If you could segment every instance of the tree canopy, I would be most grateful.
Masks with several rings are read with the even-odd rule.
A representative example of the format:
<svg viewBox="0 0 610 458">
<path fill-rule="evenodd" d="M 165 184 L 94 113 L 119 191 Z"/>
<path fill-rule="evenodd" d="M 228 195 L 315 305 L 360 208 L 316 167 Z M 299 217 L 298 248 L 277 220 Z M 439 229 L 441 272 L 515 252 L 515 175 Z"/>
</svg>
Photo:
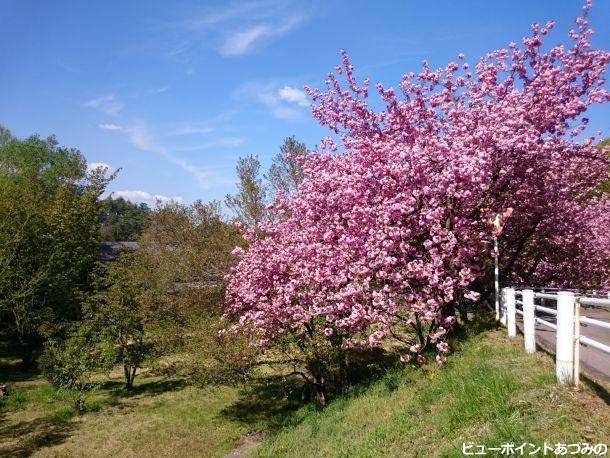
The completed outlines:
<svg viewBox="0 0 610 458">
<path fill-rule="evenodd" d="M 101 223 L 101 238 L 105 241 L 134 241 L 142 234 L 145 223 L 151 212 L 149 206 L 144 203 L 133 203 L 121 197 L 117 198 L 108 197 L 103 201 L 104 207 Z"/>
<path fill-rule="evenodd" d="M 24 360 L 29 361 L 40 345 L 43 336 L 52 334 L 64 322 L 77 315 L 80 296 L 89 288 L 89 275 L 98 254 L 100 207 L 99 197 L 110 180 L 99 172 L 87 173 L 85 157 L 77 150 L 60 146 L 54 136 L 44 139 L 34 135 L 22 140 L 14 137 L 3 130 L 0 146 L 0 313 L 3 322 L 10 323 L 22 347 Z"/>
</svg>

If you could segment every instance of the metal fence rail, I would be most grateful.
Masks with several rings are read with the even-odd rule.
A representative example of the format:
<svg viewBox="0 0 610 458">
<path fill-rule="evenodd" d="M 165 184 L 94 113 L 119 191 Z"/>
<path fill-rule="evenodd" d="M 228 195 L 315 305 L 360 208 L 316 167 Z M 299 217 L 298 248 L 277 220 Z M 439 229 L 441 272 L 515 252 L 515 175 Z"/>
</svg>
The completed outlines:
<svg viewBox="0 0 610 458">
<path fill-rule="evenodd" d="M 507 327 L 509 337 L 516 337 L 516 314 L 521 315 L 523 319 L 523 325 L 524 343 L 526 352 L 531 353 L 536 352 L 536 323 L 554 330 L 556 334 L 555 338 L 556 374 L 559 383 L 579 383 L 580 369 L 580 345 L 585 345 L 610 355 L 610 346 L 586 336 L 580 334 L 580 324 L 593 326 L 610 331 L 610 322 L 589 317 L 582 315 L 582 306 L 588 306 L 610 308 L 610 293 L 606 293 L 604 297 L 601 293 L 596 291 L 581 295 L 577 290 L 558 290 L 544 287 L 544 291 L 536 292 L 532 289 L 517 289 L 503 287 L 499 317 L 500 322 Z M 537 311 L 555 317 L 555 323 L 546 320 L 536 314 Z M 555 304 L 556 308 L 549 307 L 549 302 Z M 534 299 L 539 299 L 542 303 L 537 305 Z M 519 295 L 520 300 L 516 299 Z"/>
</svg>

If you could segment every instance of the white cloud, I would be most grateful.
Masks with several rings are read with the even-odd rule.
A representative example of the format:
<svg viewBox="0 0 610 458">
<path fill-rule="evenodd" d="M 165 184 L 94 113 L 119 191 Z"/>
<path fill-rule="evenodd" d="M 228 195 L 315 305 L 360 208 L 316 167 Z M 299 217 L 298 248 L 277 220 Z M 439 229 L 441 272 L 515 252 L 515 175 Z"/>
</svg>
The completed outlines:
<svg viewBox="0 0 610 458">
<path fill-rule="evenodd" d="M 192 29 L 208 29 L 214 26 L 248 15 L 256 14 L 258 12 L 269 6 L 270 2 L 266 0 L 259 0 L 248 2 L 240 2 L 227 5 L 221 9 L 205 11 L 196 17 L 188 19 L 180 24 Z"/>
<path fill-rule="evenodd" d="M 177 196 L 171 197 L 163 195 L 156 194 L 152 194 L 148 192 L 140 190 L 120 190 L 112 193 L 113 197 L 117 198 L 121 197 L 132 202 L 145 203 L 149 204 L 153 206 L 158 203 L 163 204 L 174 202 L 180 203 L 184 200 L 181 196 Z"/>
<path fill-rule="evenodd" d="M 169 135 L 176 136 L 180 136 L 200 134 L 204 134 L 211 133 L 214 129 L 211 127 L 206 125 L 192 124 L 188 124 L 174 130 L 169 133 Z"/>
<path fill-rule="evenodd" d="M 130 143 L 135 147 L 140 150 L 157 154 L 165 158 L 172 163 L 178 166 L 193 176 L 197 181 L 200 186 L 207 190 L 211 185 L 211 172 L 198 166 L 192 164 L 172 154 L 167 147 L 155 140 L 144 124 L 138 124 L 124 129 L 128 136 Z"/>
<path fill-rule="evenodd" d="M 100 124 L 97 126 L 101 129 L 108 130 L 121 130 L 122 128 L 121 126 L 113 123 L 102 123 L 104 124 Z"/>
<path fill-rule="evenodd" d="M 228 37 L 221 47 L 220 50 L 221 55 L 228 57 L 240 56 L 248 52 L 253 46 L 257 40 L 266 37 L 273 36 L 271 28 L 267 25 L 261 24 L 242 31 L 238 31 Z"/>
<path fill-rule="evenodd" d="M 223 57 L 237 57 L 248 53 L 260 45 L 283 36 L 304 22 L 307 17 L 306 8 L 301 5 L 297 8 L 292 2 L 284 0 L 255 0 L 253 1 L 228 2 L 220 8 L 206 8 L 199 12 L 192 13 L 189 19 L 171 24 L 170 28 L 178 31 L 179 36 L 173 40 L 168 40 L 174 42 L 167 54 L 173 58 L 192 56 L 197 50 L 201 43 L 212 43 Z"/>
<path fill-rule="evenodd" d="M 121 103 L 113 93 L 108 95 L 100 96 L 85 103 L 85 106 L 96 109 L 110 116 L 116 115 L 122 110 L 124 106 L 122 102 Z"/>
<path fill-rule="evenodd" d="M 149 92 L 153 94 L 161 94 L 167 92 L 170 88 L 170 86 L 163 86 L 161 87 L 149 90 Z"/>
<path fill-rule="evenodd" d="M 99 168 L 103 169 L 104 173 L 112 172 L 114 169 L 112 166 L 106 163 L 102 162 L 91 162 L 87 164 L 87 171 L 90 172 Z"/>
<path fill-rule="evenodd" d="M 271 113 L 275 117 L 279 119 L 300 119 L 303 115 L 302 107 L 309 106 L 305 93 L 292 86 L 284 85 L 280 86 L 275 80 L 267 83 L 251 82 L 243 84 L 236 89 L 233 94 L 236 99 L 243 101 L 253 100 L 265 106 Z"/>
<path fill-rule="evenodd" d="M 308 103 L 307 97 L 304 91 L 294 87 L 288 86 L 284 86 L 283 88 L 279 89 L 278 94 L 281 99 L 290 102 L 295 103 L 300 106 L 309 106 L 309 101 Z"/>
<path fill-rule="evenodd" d="M 228 35 L 220 49 L 220 54 L 225 57 L 233 57 L 240 56 L 249 52 L 254 48 L 257 43 L 265 39 L 277 38 L 281 37 L 300 24 L 304 18 L 298 15 L 290 15 L 276 18 L 274 23 L 260 23 L 243 29 L 241 28 Z"/>
</svg>

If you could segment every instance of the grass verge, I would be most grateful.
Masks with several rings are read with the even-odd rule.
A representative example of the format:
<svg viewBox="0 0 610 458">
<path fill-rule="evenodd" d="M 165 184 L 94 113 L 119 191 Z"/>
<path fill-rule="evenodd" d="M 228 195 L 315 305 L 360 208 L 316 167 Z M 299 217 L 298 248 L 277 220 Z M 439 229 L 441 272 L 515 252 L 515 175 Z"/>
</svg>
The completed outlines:
<svg viewBox="0 0 610 458">
<path fill-rule="evenodd" d="M 455 351 L 445 368 L 431 364 L 421 369 L 396 368 L 366 385 L 357 386 L 325 408 L 300 404 L 298 384 L 263 382 L 243 387 L 220 387 L 200 388 L 188 385 L 182 380 L 165 379 L 144 375 L 136 379 L 136 388 L 129 393 L 124 390 L 120 379 L 110 380 L 97 390 L 81 394 L 85 400 L 84 412 L 77 413 L 73 405 L 78 392 L 55 389 L 37 375 L 19 372 L 14 365 L 0 364 L 9 381 L 10 395 L 0 401 L 0 456 L 185 456 L 223 456 L 236 448 L 242 455 L 279 456 L 350 457 L 406 456 L 410 457 L 461 456 L 461 444 L 466 442 L 495 447 L 508 443 L 604 442 L 610 435 L 610 408 L 588 388 L 576 389 L 556 386 L 552 359 L 544 354 L 526 355 L 522 348 L 522 339 L 506 339 L 504 330 L 486 330 L 454 342 Z M 260 430 L 268 433 L 259 446 Z"/>
<path fill-rule="evenodd" d="M 503 330 L 491 330 L 468 338 L 456 344 L 457 350 L 445 368 L 430 365 L 419 371 L 407 368 L 391 371 L 368 387 L 359 389 L 333 402 L 323 410 L 310 406 L 298 410 L 280 432 L 265 439 L 257 451 L 259 456 L 289 456 L 376 457 L 383 456 L 436 457 L 462 457 L 462 443 L 469 442 L 496 448 L 507 442 L 543 444 L 586 442 L 593 443 L 606 442 L 610 436 L 610 408 L 587 388 L 576 389 L 556 386 L 552 358 L 543 354 L 528 355 L 524 353 L 521 339 L 507 339 Z"/>
</svg>

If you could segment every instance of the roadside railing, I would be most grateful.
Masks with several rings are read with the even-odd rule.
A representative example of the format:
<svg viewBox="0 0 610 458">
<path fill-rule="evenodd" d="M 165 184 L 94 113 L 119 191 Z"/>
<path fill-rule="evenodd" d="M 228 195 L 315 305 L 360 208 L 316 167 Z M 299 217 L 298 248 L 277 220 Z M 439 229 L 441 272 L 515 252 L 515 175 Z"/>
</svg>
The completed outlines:
<svg viewBox="0 0 610 458">
<path fill-rule="evenodd" d="M 517 289 L 510 287 L 502 290 L 499 318 L 500 322 L 507 327 L 508 337 L 515 337 L 517 333 L 517 315 L 522 316 L 525 352 L 530 353 L 536 352 L 536 324 L 555 331 L 555 341 L 556 373 L 558 382 L 563 384 L 570 383 L 578 384 L 580 376 L 580 345 L 587 346 L 610 356 L 610 346 L 585 335 L 581 335 L 581 325 L 597 327 L 606 330 L 610 334 L 610 323 L 584 315 L 592 307 L 610 309 L 610 293 L 589 292 L 583 295 L 574 290 L 560 290 L 548 288 L 538 290 L 530 289 Z"/>
</svg>

